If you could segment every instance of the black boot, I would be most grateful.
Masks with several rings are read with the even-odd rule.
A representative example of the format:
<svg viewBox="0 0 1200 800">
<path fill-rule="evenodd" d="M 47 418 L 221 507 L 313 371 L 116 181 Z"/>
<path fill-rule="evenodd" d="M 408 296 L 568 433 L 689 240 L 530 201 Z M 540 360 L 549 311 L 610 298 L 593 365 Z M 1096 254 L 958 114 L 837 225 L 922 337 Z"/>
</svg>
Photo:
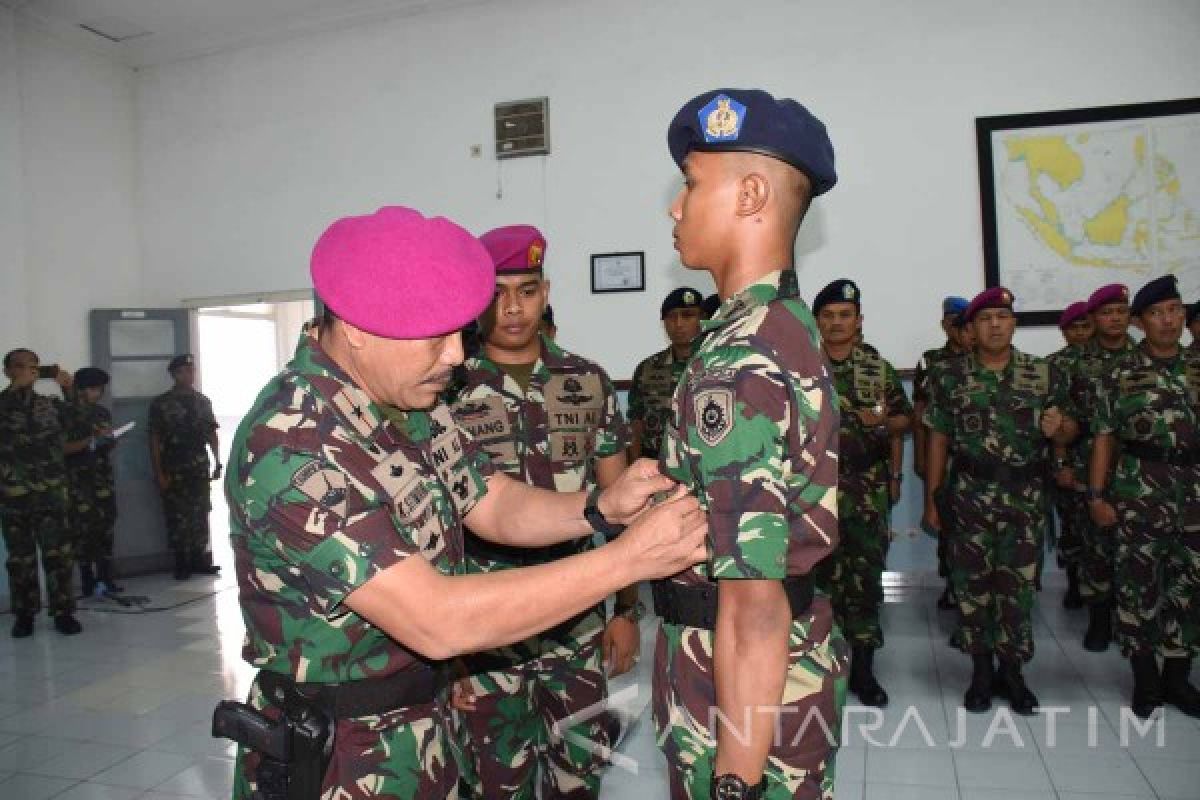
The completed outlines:
<svg viewBox="0 0 1200 800">
<path fill-rule="evenodd" d="M 194 574 L 207 575 L 217 575 L 220 571 L 220 566 L 212 563 L 211 554 L 207 554 L 202 552 L 194 556 L 191 563 L 191 570 Z"/>
<path fill-rule="evenodd" d="M 64 635 L 74 635 L 82 632 L 82 626 L 71 613 L 65 613 L 54 616 L 54 626 L 55 630 Z"/>
<path fill-rule="evenodd" d="M 91 562 L 80 562 L 79 565 L 81 577 L 81 597 L 90 597 L 94 594 L 96 586 L 96 577 Z"/>
<path fill-rule="evenodd" d="M 174 579 L 179 580 L 188 580 L 191 576 L 191 561 L 187 554 L 176 550 L 175 559 Z"/>
<path fill-rule="evenodd" d="M 1086 650 L 1099 653 L 1107 650 L 1112 638 L 1112 604 L 1106 601 L 1098 603 L 1089 606 L 1089 624 L 1083 640 L 1083 645 Z"/>
<path fill-rule="evenodd" d="M 1150 717 L 1163 703 L 1163 686 L 1156 658 L 1153 653 L 1138 651 L 1129 657 L 1134 677 L 1134 685 L 1131 708 L 1134 714 L 1143 719 Z"/>
<path fill-rule="evenodd" d="M 1037 698 L 1027 687 L 1022 676 L 1020 662 L 1001 661 L 996 676 L 996 682 L 1003 691 L 997 692 L 1008 700 L 1010 707 L 1015 713 L 1025 716 L 1033 715 L 1039 703 Z"/>
<path fill-rule="evenodd" d="M 16 616 L 11 632 L 12 638 L 25 638 L 31 636 L 34 630 L 34 619 L 33 615 L 25 614 L 21 614 Z"/>
<path fill-rule="evenodd" d="M 1200 717 L 1200 691 L 1189 683 L 1189 675 L 1192 662 L 1191 658 L 1169 658 L 1164 660 L 1163 675 L 1163 698 L 1166 702 L 1174 706 L 1188 716 Z"/>
<path fill-rule="evenodd" d="M 1066 571 L 1068 587 L 1063 599 L 1063 608 L 1070 610 L 1076 610 L 1083 607 L 1083 601 L 1079 591 L 1078 568 L 1077 564 L 1067 564 Z"/>
<path fill-rule="evenodd" d="M 971 682 L 964 696 L 963 706 L 968 711 L 974 713 L 980 713 L 988 711 L 991 707 L 993 672 L 992 655 L 988 653 L 972 655 L 973 667 L 973 673 Z"/>
<path fill-rule="evenodd" d="M 949 581 L 947 581 L 945 588 L 937 603 L 937 608 L 941 610 L 952 610 L 957 608 L 957 604 L 954 592 Z"/>
<path fill-rule="evenodd" d="M 870 707 L 883 707 L 887 705 L 889 699 L 885 690 L 881 687 L 873 673 L 873 664 L 874 648 L 862 645 L 854 645 L 852 653 L 851 672 L 849 682 L 849 689 L 856 694 L 863 705 Z"/>
<path fill-rule="evenodd" d="M 103 582 L 108 592 L 115 593 L 119 593 L 124 591 L 124 587 L 118 584 L 115 578 L 112 559 L 111 557 L 105 557 L 97 562 L 97 567 L 98 579 Z"/>
</svg>

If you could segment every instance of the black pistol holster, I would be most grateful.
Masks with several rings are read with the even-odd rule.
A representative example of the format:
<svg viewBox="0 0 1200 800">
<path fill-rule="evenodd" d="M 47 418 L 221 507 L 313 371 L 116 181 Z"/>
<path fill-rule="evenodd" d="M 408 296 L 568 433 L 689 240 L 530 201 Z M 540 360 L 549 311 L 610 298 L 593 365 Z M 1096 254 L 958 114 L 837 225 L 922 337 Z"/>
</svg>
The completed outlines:
<svg viewBox="0 0 1200 800">
<path fill-rule="evenodd" d="M 285 703 L 283 716 L 275 721 L 245 703 L 226 700 L 220 702 L 214 711 L 212 733 L 214 737 L 230 739 L 260 755 L 261 759 L 256 772 L 257 789 L 252 796 L 253 800 L 319 800 L 323 780 L 332 750 L 334 720 L 314 706 Z"/>
</svg>

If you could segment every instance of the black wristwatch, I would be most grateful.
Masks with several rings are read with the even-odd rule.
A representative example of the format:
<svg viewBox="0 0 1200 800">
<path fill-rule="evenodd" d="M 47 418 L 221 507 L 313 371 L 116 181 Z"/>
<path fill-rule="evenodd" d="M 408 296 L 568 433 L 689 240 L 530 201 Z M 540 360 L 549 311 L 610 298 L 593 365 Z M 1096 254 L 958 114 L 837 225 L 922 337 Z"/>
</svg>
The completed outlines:
<svg viewBox="0 0 1200 800">
<path fill-rule="evenodd" d="M 755 787 L 748 786 L 744 780 L 735 774 L 727 774 L 719 776 L 715 776 L 711 785 L 711 800 L 761 800 L 765 794 L 766 782 L 764 777 Z"/>
<path fill-rule="evenodd" d="M 597 485 L 589 493 L 585 502 L 584 517 L 594 531 L 603 535 L 607 540 L 611 540 L 624 531 L 625 526 L 609 522 L 598 507 L 598 501 L 602 490 Z"/>
<path fill-rule="evenodd" d="M 615 603 L 613 614 L 614 617 L 621 616 L 636 624 L 640 622 L 645 617 L 646 611 L 646 605 L 639 599 L 635 604 L 624 606 Z"/>
</svg>

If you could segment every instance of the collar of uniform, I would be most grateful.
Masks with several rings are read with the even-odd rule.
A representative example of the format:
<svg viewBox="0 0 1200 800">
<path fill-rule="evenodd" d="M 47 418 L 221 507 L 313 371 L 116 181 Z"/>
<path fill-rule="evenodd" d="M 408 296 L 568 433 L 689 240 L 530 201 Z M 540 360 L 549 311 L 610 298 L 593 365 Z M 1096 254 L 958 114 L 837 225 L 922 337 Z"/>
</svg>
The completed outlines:
<svg viewBox="0 0 1200 800">
<path fill-rule="evenodd" d="M 1004 369 L 999 371 L 993 370 L 984 365 L 977 352 L 973 350 L 969 353 L 967 357 L 973 373 L 988 373 L 1000 376 L 1007 376 L 1013 373 L 1017 365 L 1025 359 L 1026 355 L 1013 346 L 1010 353 L 1010 357 Z"/>
<path fill-rule="evenodd" d="M 1130 352 L 1138 348 L 1138 342 L 1127 334 L 1121 346 L 1115 350 L 1109 350 L 1100 343 L 1098 338 L 1094 338 L 1088 342 L 1084 344 L 1083 349 L 1091 355 L 1107 355 L 1117 353 L 1125 353 Z"/>
<path fill-rule="evenodd" d="M 1185 348 L 1180 341 L 1175 356 L 1168 358 L 1162 358 L 1152 355 L 1148 350 L 1146 340 L 1142 340 L 1141 342 L 1135 345 L 1134 350 L 1140 354 L 1148 363 L 1168 367 L 1172 367 L 1183 358 Z"/>
<path fill-rule="evenodd" d="M 531 381 L 540 376 L 543 381 L 546 376 L 542 372 L 562 368 L 567 363 L 567 353 L 552 340 L 540 334 L 541 348 L 539 358 L 534 363 L 531 373 Z M 489 358 L 486 354 L 486 350 L 481 350 L 477 356 L 467 360 L 465 366 L 471 371 L 482 368 L 486 369 L 495 374 L 502 384 L 505 373 L 498 363 Z"/>
<path fill-rule="evenodd" d="M 724 301 L 711 319 L 702 323 L 701 332 L 705 334 L 723 327 L 746 316 L 756 309 L 763 306 L 780 297 L 799 297 L 798 283 L 794 269 L 788 268 L 769 273 Z"/>
<path fill-rule="evenodd" d="M 307 332 L 302 335 L 290 368 L 302 374 L 317 375 L 331 379 L 340 385 L 336 391 L 323 398 L 351 428 L 366 438 L 371 438 L 378 430 L 385 418 L 382 412 L 360 387 L 354 384 L 349 376 L 322 348 L 316 335 L 311 332 Z"/>
</svg>

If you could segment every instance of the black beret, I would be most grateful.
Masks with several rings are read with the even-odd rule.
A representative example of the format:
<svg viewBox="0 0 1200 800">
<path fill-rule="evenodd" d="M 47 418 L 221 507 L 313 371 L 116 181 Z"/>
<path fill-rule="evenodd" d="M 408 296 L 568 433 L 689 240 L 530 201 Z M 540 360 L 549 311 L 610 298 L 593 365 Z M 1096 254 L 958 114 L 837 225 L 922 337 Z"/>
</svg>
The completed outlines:
<svg viewBox="0 0 1200 800">
<path fill-rule="evenodd" d="M 74 375 L 74 386 L 79 389 L 97 388 L 106 386 L 110 381 L 110 377 L 108 373 L 101 369 L 93 367 L 85 367 L 76 371 Z"/>
<path fill-rule="evenodd" d="M 184 366 L 194 366 L 194 358 L 191 353 L 178 355 L 169 362 L 167 369 L 169 373 L 173 373 L 178 369 Z"/>
<path fill-rule="evenodd" d="M 688 287 L 681 287 L 670 292 L 661 304 L 660 313 L 660 319 L 664 319 L 670 311 L 677 309 L 701 308 L 703 304 L 702 295 L 695 290 Z"/>
<path fill-rule="evenodd" d="M 812 183 L 813 196 L 819 196 L 833 187 L 837 179 L 834 164 L 834 151 L 824 124 L 799 103 L 789 98 L 777 99 L 763 90 L 726 88 L 708 91 L 687 102 L 674 117 L 668 129 L 668 144 L 672 157 L 680 168 L 689 152 L 753 152 L 776 158 L 802 171 Z"/>
<path fill-rule="evenodd" d="M 815 316 L 826 304 L 842 302 L 850 302 L 861 309 L 861 294 L 855 282 L 849 279 L 839 279 L 830 283 L 819 292 L 813 300 L 812 311 Z"/>
<path fill-rule="evenodd" d="M 717 293 L 713 293 L 704 299 L 702 306 L 702 315 L 707 319 L 712 317 L 721 306 L 721 299 Z"/>
<path fill-rule="evenodd" d="M 1187 308 L 1186 325 L 1190 327 L 1200 314 L 1200 301 L 1197 301 Z"/>
<path fill-rule="evenodd" d="M 1168 274 L 1155 279 L 1146 284 L 1136 293 L 1129 309 L 1133 315 L 1139 315 L 1148 307 L 1156 303 L 1172 299 L 1181 299 L 1181 295 L 1178 289 L 1176 275 Z"/>
</svg>

